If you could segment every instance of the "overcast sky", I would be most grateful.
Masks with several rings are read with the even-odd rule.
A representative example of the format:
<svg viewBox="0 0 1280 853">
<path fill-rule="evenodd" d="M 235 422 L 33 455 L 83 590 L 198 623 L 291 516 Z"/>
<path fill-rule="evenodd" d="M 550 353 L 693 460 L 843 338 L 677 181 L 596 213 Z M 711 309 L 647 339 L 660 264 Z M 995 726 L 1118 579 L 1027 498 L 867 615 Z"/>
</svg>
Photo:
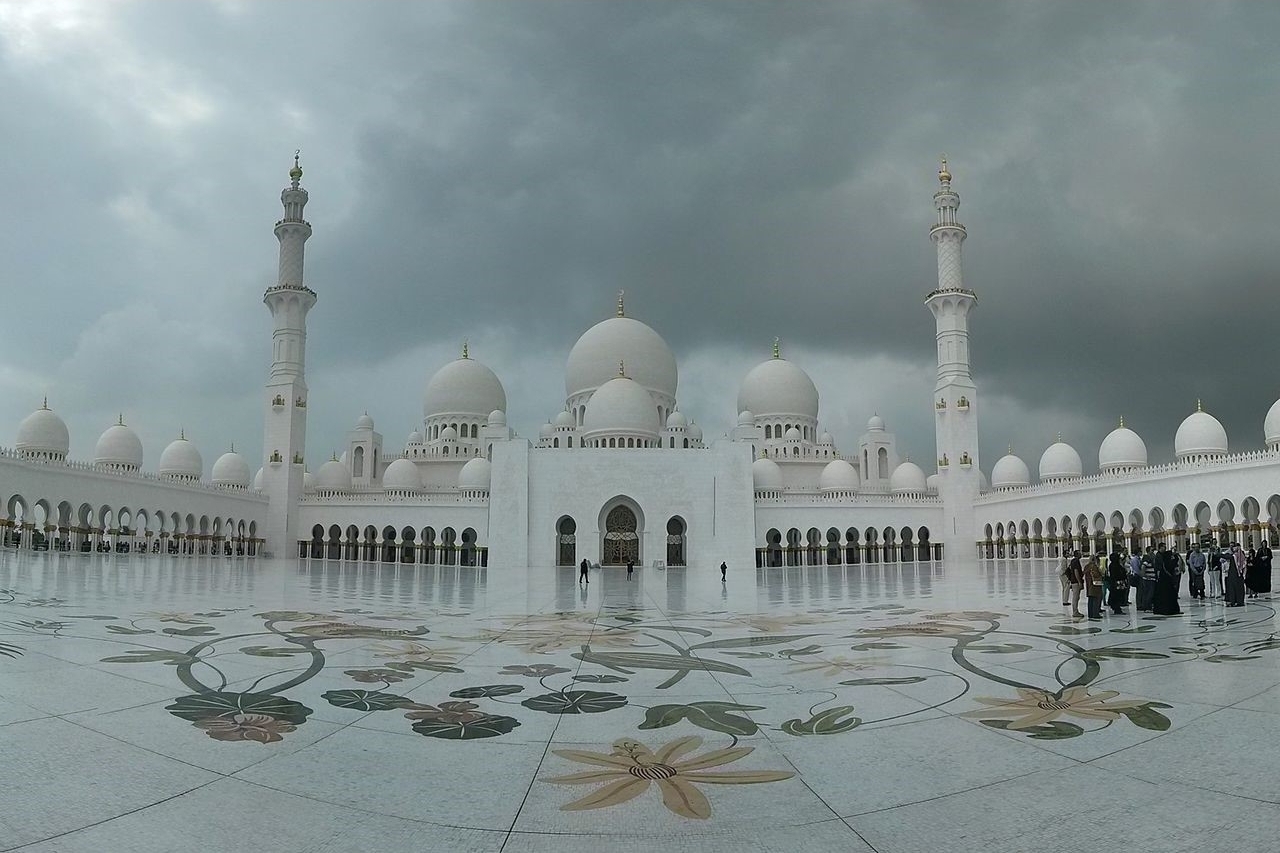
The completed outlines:
<svg viewBox="0 0 1280 853">
<path fill-rule="evenodd" d="M 1275 188 L 1280 181 L 1280 3 L 758 3 L 736 2 L 208 3 L 0 2 L 0 444 L 12 444 L 17 425 L 46 395 L 71 428 L 73 456 L 89 460 L 97 437 L 121 413 L 142 435 L 149 470 L 182 426 L 204 453 L 206 468 L 232 442 L 259 465 L 271 322 L 260 295 L 276 278 L 278 201 L 295 148 L 301 148 L 312 225 L 305 282 L 320 295 L 309 321 L 309 460 L 314 471 L 366 408 L 393 450 L 420 421 L 423 385 L 470 338 L 472 356 L 494 368 L 507 389 L 511 424 L 526 436 L 563 407 L 563 362 L 579 333 L 612 313 L 617 290 L 625 287 L 629 312 L 665 336 L 680 362 L 680 407 L 715 437 L 733 425 L 738 381 L 781 337 L 785 354 L 812 374 L 822 397 L 820 418 L 846 452 L 878 411 L 908 452 L 932 472 L 933 320 L 921 300 L 937 281 L 934 249 L 927 236 L 939 154 L 948 154 L 966 226 L 965 281 L 980 297 L 971 321 L 985 470 L 1012 444 L 1032 467 L 1059 430 L 1094 470 L 1098 444 L 1120 415 L 1146 439 L 1153 462 L 1171 458 L 1174 429 L 1199 399 L 1226 424 L 1233 450 L 1262 447 L 1262 417 L 1278 395 L 1273 319 L 1280 304 Z"/>
</svg>

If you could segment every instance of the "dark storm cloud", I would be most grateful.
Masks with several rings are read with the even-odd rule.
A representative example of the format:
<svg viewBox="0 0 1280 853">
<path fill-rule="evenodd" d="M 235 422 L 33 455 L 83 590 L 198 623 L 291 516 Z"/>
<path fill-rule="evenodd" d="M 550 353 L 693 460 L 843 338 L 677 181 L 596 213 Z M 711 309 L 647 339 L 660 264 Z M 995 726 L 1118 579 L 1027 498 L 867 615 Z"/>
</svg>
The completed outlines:
<svg viewBox="0 0 1280 853">
<path fill-rule="evenodd" d="M 713 430 L 731 424 L 737 380 L 779 334 L 820 384 L 824 416 L 847 451 L 871 411 L 882 412 L 918 459 L 932 456 L 929 383 L 933 322 L 920 301 L 936 280 L 928 230 L 937 154 L 949 153 L 967 227 L 965 280 L 981 297 L 973 318 L 975 371 L 984 396 L 984 466 L 1013 444 L 1031 465 L 1060 428 L 1089 464 L 1119 414 L 1146 438 L 1154 460 L 1170 456 L 1174 429 L 1199 398 L 1224 421 L 1236 447 L 1259 446 L 1262 415 L 1280 390 L 1271 378 L 1270 316 L 1275 311 L 1271 175 L 1280 74 L 1267 35 L 1280 30 L 1280 9 L 1271 4 L 517 3 L 454 4 L 133 4 L 84 13 L 78 32 L 34 14 L 0 16 L 0 131 L 11 141 L 0 167 L 6 301 L 2 416 L 14 424 L 52 382 L 86 421 L 73 435 L 86 453 L 105 413 L 127 403 L 135 419 L 165 425 L 189 408 L 215 443 L 228 434 L 256 449 L 268 322 L 258 294 L 273 278 L 275 197 L 292 147 L 302 145 L 316 235 L 308 248 L 307 280 L 322 296 L 311 322 L 312 445 L 331 446 L 367 404 L 392 445 L 413 425 L 422 383 L 464 336 L 481 341 L 508 390 L 513 423 L 526 433 L 557 407 L 563 359 L 578 333 L 611 312 L 616 289 L 626 289 L 631 313 L 659 329 L 681 358 L 683 389 L 723 389 L 681 402 Z"/>
</svg>

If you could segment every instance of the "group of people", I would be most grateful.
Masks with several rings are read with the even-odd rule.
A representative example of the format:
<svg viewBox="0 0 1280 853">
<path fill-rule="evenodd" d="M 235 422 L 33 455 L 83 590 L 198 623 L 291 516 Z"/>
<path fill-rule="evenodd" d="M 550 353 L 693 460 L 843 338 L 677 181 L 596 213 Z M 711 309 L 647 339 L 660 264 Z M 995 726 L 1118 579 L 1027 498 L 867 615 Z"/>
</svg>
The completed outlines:
<svg viewBox="0 0 1280 853">
<path fill-rule="evenodd" d="M 1060 569 L 1063 606 L 1070 606 L 1072 617 L 1085 618 L 1078 608 L 1081 594 L 1086 595 L 1088 619 L 1102 620 L 1102 607 L 1109 606 L 1116 615 L 1128 607 L 1129 589 L 1136 590 L 1136 610 L 1161 615 L 1180 615 L 1179 596 L 1182 576 L 1187 575 L 1189 593 L 1192 600 L 1223 599 L 1228 607 L 1244 606 L 1246 596 L 1251 598 L 1271 591 L 1272 552 L 1266 540 L 1259 549 L 1242 549 L 1237 542 L 1224 549 L 1214 545 L 1205 550 L 1196 544 L 1185 554 L 1167 548 L 1165 544 L 1148 545 L 1144 553 L 1112 552 L 1103 566 L 1101 554 L 1082 555 L 1078 549 L 1063 557 Z"/>
</svg>

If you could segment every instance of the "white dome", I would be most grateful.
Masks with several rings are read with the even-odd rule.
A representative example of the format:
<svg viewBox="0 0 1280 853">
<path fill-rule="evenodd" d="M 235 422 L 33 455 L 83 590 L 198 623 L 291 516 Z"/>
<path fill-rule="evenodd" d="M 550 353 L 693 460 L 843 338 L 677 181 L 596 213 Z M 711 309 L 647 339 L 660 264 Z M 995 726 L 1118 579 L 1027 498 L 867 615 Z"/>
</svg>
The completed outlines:
<svg viewBox="0 0 1280 853">
<path fill-rule="evenodd" d="M 679 411 L 676 410 L 671 412 L 667 419 L 666 424 L 666 429 L 688 429 L 688 421 L 685 415 Z"/>
<path fill-rule="evenodd" d="M 1121 425 L 1106 436 L 1099 447 L 1099 467 L 1103 471 L 1119 468 L 1144 467 L 1148 464 L 1147 449 L 1144 442 L 1137 433 L 1125 427 L 1122 420 Z"/>
<path fill-rule="evenodd" d="M 1213 455 L 1225 455 L 1228 451 L 1228 443 L 1226 431 L 1220 422 L 1214 417 L 1199 408 L 1182 422 L 1175 435 L 1175 453 L 1179 461 L 1190 456 Z"/>
<path fill-rule="evenodd" d="M 118 467 L 135 470 L 141 468 L 143 461 L 143 447 L 138 435 L 121 421 L 104 431 L 96 444 L 94 458 L 95 465 Z"/>
<path fill-rule="evenodd" d="M 1019 457 L 1011 452 L 998 460 L 993 467 L 990 480 L 993 488 L 998 489 L 1030 486 L 1031 478 L 1029 468 L 1025 462 Z"/>
<path fill-rule="evenodd" d="M 1280 444 L 1280 400 L 1277 400 L 1270 408 L 1264 420 L 1264 428 L 1265 444 L 1270 447 Z"/>
<path fill-rule="evenodd" d="M 1044 481 L 1082 477 L 1082 461 L 1077 451 L 1069 445 L 1059 440 L 1044 451 L 1039 463 L 1039 478 Z"/>
<path fill-rule="evenodd" d="M 753 462 L 752 471 L 754 487 L 755 491 L 781 491 L 783 487 L 783 476 L 780 466 L 771 459 L 761 458 Z"/>
<path fill-rule="evenodd" d="M 823 469 L 820 475 L 818 486 L 820 492 L 830 492 L 834 491 L 851 492 L 856 491 L 860 486 L 860 479 L 856 469 L 849 461 L 842 459 L 835 459 L 827 464 Z"/>
<path fill-rule="evenodd" d="M 322 465 L 316 474 L 315 483 L 317 490 L 326 491 L 340 491 L 349 489 L 351 485 L 351 477 L 345 465 L 336 459 L 332 459 Z"/>
<path fill-rule="evenodd" d="M 678 373 L 675 357 L 664 339 L 648 325 L 628 317 L 616 316 L 597 324 L 586 331 L 573 346 L 567 361 L 565 379 L 566 397 L 600 388 L 617 376 L 619 362 L 625 365 L 626 375 L 647 390 L 675 400 L 678 381 Z"/>
<path fill-rule="evenodd" d="M 923 470 L 915 463 L 908 460 L 901 463 L 895 468 L 890 478 L 890 489 L 893 494 L 924 493 L 927 489 L 927 479 Z"/>
<path fill-rule="evenodd" d="M 935 473 L 936 474 L 929 475 L 926 480 L 926 488 L 928 492 L 937 494 L 941 479 L 939 474 Z"/>
<path fill-rule="evenodd" d="M 868 432 L 875 431 L 883 431 L 887 428 L 884 419 L 877 414 L 874 414 L 868 421 L 866 428 Z"/>
<path fill-rule="evenodd" d="M 159 461 L 158 472 L 161 476 L 199 480 L 203 473 L 203 460 L 197 448 L 183 436 L 169 444 L 162 453 Z"/>
<path fill-rule="evenodd" d="M 617 376 L 599 387 L 588 402 L 584 417 L 583 436 L 588 439 L 605 434 L 620 434 L 656 440 L 659 427 L 657 411 L 652 398 L 643 386 L 627 376 Z"/>
<path fill-rule="evenodd" d="M 304 471 L 303 482 L 304 493 L 313 493 L 316 488 L 315 476 L 310 471 Z"/>
<path fill-rule="evenodd" d="M 423 444 L 423 435 L 419 430 L 415 429 L 409 435 L 406 442 L 406 446 L 418 446 Z"/>
<path fill-rule="evenodd" d="M 501 409 L 495 409 L 489 413 L 487 420 L 487 425 L 497 427 L 506 426 L 507 423 L 505 411 Z"/>
<path fill-rule="evenodd" d="M 441 440 L 450 441 L 457 441 L 459 437 L 458 431 L 451 425 L 441 430 L 440 436 Z"/>
<path fill-rule="evenodd" d="M 458 488 L 465 490 L 486 490 L 490 487 L 491 475 L 491 463 L 483 457 L 477 457 L 468 461 L 458 473 Z"/>
<path fill-rule="evenodd" d="M 741 427 L 746 426 L 755 426 L 755 416 L 750 410 L 743 410 L 738 413 L 737 425 Z"/>
<path fill-rule="evenodd" d="M 49 454 L 65 458 L 69 450 L 69 431 L 64 421 L 45 405 L 25 418 L 19 425 L 15 447 L 19 451 L 34 454 Z"/>
<path fill-rule="evenodd" d="M 784 437 L 784 440 L 791 441 L 800 441 L 802 438 L 802 433 L 797 427 L 793 426 L 786 430 Z"/>
<path fill-rule="evenodd" d="M 408 459 L 400 458 L 391 462 L 383 473 L 382 479 L 385 490 L 392 490 L 411 491 L 421 488 L 422 482 L 418 467 Z"/>
<path fill-rule="evenodd" d="M 695 421 L 689 425 L 688 434 L 692 440 L 703 441 L 703 430 Z"/>
<path fill-rule="evenodd" d="M 428 382 L 424 396 L 424 415 L 428 418 L 441 415 L 467 415 L 482 417 L 495 410 L 506 410 L 506 397 L 502 384 L 492 370 L 479 362 L 468 358 L 460 358 L 445 365 Z"/>
<path fill-rule="evenodd" d="M 549 421 L 540 427 L 540 438 L 547 439 L 553 438 L 554 430 L 554 425 Z"/>
<path fill-rule="evenodd" d="M 763 416 L 792 415 L 816 419 L 818 414 L 819 396 L 816 388 L 807 373 L 794 364 L 780 357 L 775 357 L 761 363 L 750 371 L 741 383 L 737 402 L 739 410 L 749 410 Z"/>
<path fill-rule="evenodd" d="M 254 476 L 253 481 L 253 489 L 256 491 L 261 491 L 264 486 L 264 468 L 260 467 Z"/>
<path fill-rule="evenodd" d="M 567 410 L 558 413 L 554 421 L 554 426 L 559 429 L 572 429 L 576 427 L 576 422 L 573 414 Z"/>
<path fill-rule="evenodd" d="M 214 484 L 248 489 L 250 482 L 251 469 L 246 460 L 238 453 L 233 450 L 220 456 L 215 462 L 211 470 L 211 479 Z"/>
<path fill-rule="evenodd" d="M 819 446 L 834 446 L 834 437 L 828 432 L 824 431 L 820 436 L 818 442 Z"/>
<path fill-rule="evenodd" d="M 355 430 L 374 430 L 374 421 L 365 411 L 357 420 L 354 427 Z"/>
</svg>

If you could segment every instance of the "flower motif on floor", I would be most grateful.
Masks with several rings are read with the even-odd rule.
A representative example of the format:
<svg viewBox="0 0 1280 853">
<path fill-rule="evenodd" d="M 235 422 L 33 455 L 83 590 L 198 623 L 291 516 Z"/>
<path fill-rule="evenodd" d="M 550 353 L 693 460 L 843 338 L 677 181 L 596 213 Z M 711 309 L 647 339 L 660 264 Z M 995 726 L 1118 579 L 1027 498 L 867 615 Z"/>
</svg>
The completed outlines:
<svg viewBox="0 0 1280 853">
<path fill-rule="evenodd" d="M 928 614 L 925 618 L 931 621 L 993 621 L 1006 618 L 1008 614 L 999 612 L 980 610 L 963 610 L 959 611 L 938 611 Z"/>
<path fill-rule="evenodd" d="M 539 664 L 535 665 L 507 665 L 500 671 L 500 675 L 510 675 L 534 678 L 540 678 L 563 673 L 570 672 L 569 668 L 562 667 L 549 664 Z"/>
<path fill-rule="evenodd" d="M 975 701 L 991 707 L 966 712 L 959 715 L 967 718 L 1015 717 L 1006 727 L 1011 730 L 1021 730 L 1051 722 L 1065 715 L 1084 719 L 1110 722 L 1119 718 L 1124 711 L 1143 707 L 1146 703 L 1139 700 L 1109 701 L 1120 694 L 1115 691 L 1100 691 L 1090 695 L 1085 686 L 1067 687 L 1057 694 L 1038 689 L 1016 688 L 1019 698 L 1015 700 L 975 697 Z"/>
<path fill-rule="evenodd" d="M 209 737 L 216 740 L 232 742 L 243 741 L 255 742 L 264 744 L 281 741 L 284 734 L 297 730 L 295 725 L 264 714 L 252 713 L 238 713 L 233 715 L 213 717 L 194 721 L 192 725 L 205 730 Z"/>
<path fill-rule="evenodd" d="M 456 647 L 442 647 L 432 648 L 422 643 L 410 642 L 401 643 L 380 643 L 373 646 L 374 657 L 383 658 L 391 658 L 406 662 L 415 661 L 448 664 L 457 663 L 460 658 L 460 650 Z"/>
<path fill-rule="evenodd" d="M 434 706 L 416 703 L 403 706 L 410 711 L 405 714 L 406 719 L 419 720 L 428 720 L 441 723 L 460 724 L 474 723 L 490 716 L 479 710 L 479 706 L 472 702 L 460 701 L 446 701 Z"/>
<path fill-rule="evenodd" d="M 856 660 L 851 660 L 844 656 L 840 655 L 827 659 L 812 659 L 804 661 L 793 661 L 790 673 L 817 672 L 825 676 L 836 677 L 851 672 L 872 669 L 887 664 L 883 660 L 868 658 Z"/>
<path fill-rule="evenodd" d="M 400 629 L 380 628 L 341 622 L 324 622 L 305 625 L 292 629 L 293 633 L 317 639 L 394 639 L 402 637 L 419 636 L 429 632 L 422 626 L 415 629 Z"/>
<path fill-rule="evenodd" d="M 204 624 L 206 620 L 190 613 L 162 611 L 152 611 L 139 614 L 139 618 L 147 618 L 162 622 L 168 622 L 184 624 Z"/>
<path fill-rule="evenodd" d="M 615 741 L 608 754 L 577 750 L 552 750 L 559 757 L 605 769 L 586 771 L 545 779 L 554 784 L 578 784 L 607 783 L 586 796 L 562 806 L 562 810 L 584 810 L 608 807 L 634 799 L 656 782 L 660 790 L 664 807 L 686 818 L 707 819 L 711 813 L 710 803 L 696 784 L 750 784 L 779 781 L 791 778 L 794 774 L 789 771 L 751 770 L 720 772 L 698 772 L 732 763 L 750 754 L 755 747 L 739 746 L 712 750 L 701 755 L 685 757 L 702 745 L 702 737 L 687 736 L 668 743 L 655 752 L 636 740 L 625 738 Z"/>
<path fill-rule="evenodd" d="M 545 654 L 566 649 L 576 649 L 588 644 L 594 647 L 619 648 L 635 646 L 637 638 L 636 633 L 630 629 L 610 630 L 585 624 L 580 627 L 566 626 L 560 629 L 548 628 L 515 628 L 508 630 L 486 630 L 475 636 L 467 637 L 450 637 L 450 639 L 478 640 L 516 647 L 535 654 Z"/>
<path fill-rule="evenodd" d="M 957 637 L 979 633 L 977 629 L 964 625 L 942 622 L 923 622 L 876 627 L 860 628 L 857 633 L 860 636 L 887 638 L 894 637 Z"/>
</svg>

